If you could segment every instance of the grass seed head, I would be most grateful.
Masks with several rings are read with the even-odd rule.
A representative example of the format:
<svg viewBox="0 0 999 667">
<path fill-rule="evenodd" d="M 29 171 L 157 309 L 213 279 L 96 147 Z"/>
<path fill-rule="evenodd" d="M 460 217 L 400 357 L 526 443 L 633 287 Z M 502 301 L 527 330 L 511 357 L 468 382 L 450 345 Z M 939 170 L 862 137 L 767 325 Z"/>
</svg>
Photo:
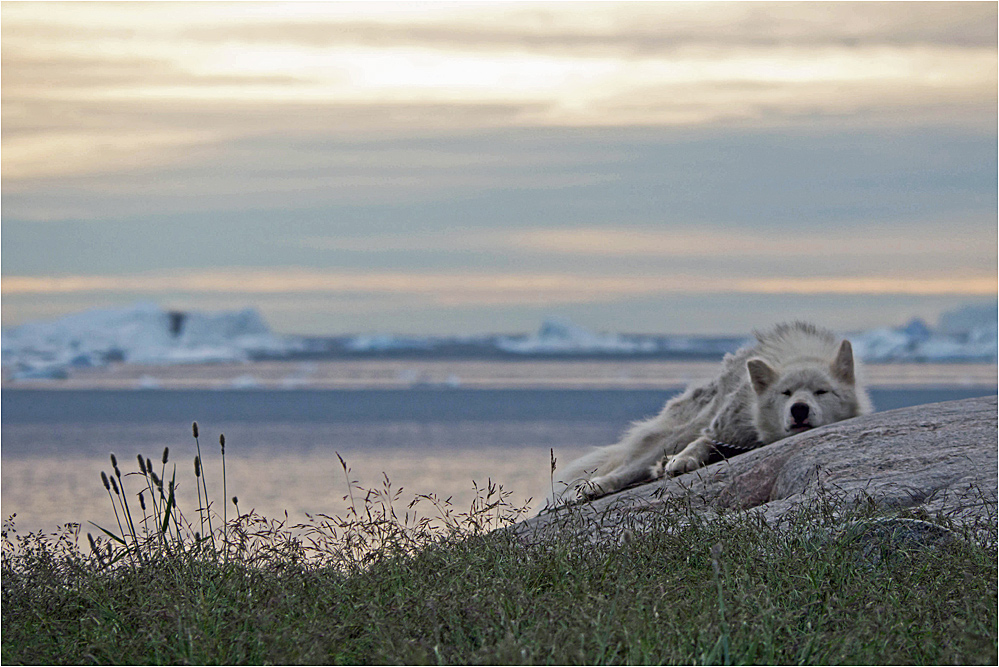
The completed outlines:
<svg viewBox="0 0 999 667">
<path fill-rule="evenodd" d="M 139 472 L 145 475 L 146 473 L 146 468 L 145 461 L 141 454 L 137 454 L 137 460 L 139 467 Z"/>
<path fill-rule="evenodd" d="M 225 438 L 224 434 L 220 434 L 219 439 L 220 444 L 222 453 L 224 454 L 225 446 Z"/>
<path fill-rule="evenodd" d="M 165 465 L 168 461 L 169 449 L 169 447 L 165 447 L 163 453 L 162 459 L 162 463 Z"/>
<path fill-rule="evenodd" d="M 110 491 L 110 485 L 109 480 L 105 472 L 101 470 L 101 477 L 103 484 L 104 485 L 106 489 Z"/>
<path fill-rule="evenodd" d="M 193 437 L 195 438 L 199 438 L 199 433 L 198 424 L 196 421 L 192 422 L 192 427 Z"/>
<path fill-rule="evenodd" d="M 146 506 L 144 498 L 143 492 L 140 491 L 138 497 L 141 509 L 144 511 L 146 510 Z"/>
<path fill-rule="evenodd" d="M 114 478 L 112 478 L 114 477 L 110 478 L 110 483 L 113 490 L 116 495 L 120 495 L 120 491 L 116 482 Z"/>
<path fill-rule="evenodd" d="M 194 461 L 194 465 L 195 473 L 196 477 L 200 477 L 201 473 L 201 469 L 200 458 L 197 456 L 195 456 Z"/>
</svg>

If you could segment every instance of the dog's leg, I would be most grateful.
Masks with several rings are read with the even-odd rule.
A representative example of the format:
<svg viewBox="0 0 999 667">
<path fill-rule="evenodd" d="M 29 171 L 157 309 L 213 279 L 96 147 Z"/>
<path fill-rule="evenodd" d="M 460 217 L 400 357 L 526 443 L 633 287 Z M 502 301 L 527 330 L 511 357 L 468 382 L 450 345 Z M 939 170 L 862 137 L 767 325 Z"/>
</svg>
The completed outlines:
<svg viewBox="0 0 999 667">
<path fill-rule="evenodd" d="M 665 463 L 665 473 L 671 475 L 680 475 L 704 466 L 708 460 L 713 447 L 712 443 L 703 436 L 696 439 L 685 447 L 682 451 L 671 457 L 667 457 Z"/>
<path fill-rule="evenodd" d="M 607 474 L 593 478 L 581 485 L 579 489 L 580 495 L 588 499 L 592 499 L 618 491 L 633 485 L 657 479 L 662 475 L 655 473 L 657 462 L 663 458 L 663 452 L 652 450 L 631 461 L 622 467 Z"/>
</svg>

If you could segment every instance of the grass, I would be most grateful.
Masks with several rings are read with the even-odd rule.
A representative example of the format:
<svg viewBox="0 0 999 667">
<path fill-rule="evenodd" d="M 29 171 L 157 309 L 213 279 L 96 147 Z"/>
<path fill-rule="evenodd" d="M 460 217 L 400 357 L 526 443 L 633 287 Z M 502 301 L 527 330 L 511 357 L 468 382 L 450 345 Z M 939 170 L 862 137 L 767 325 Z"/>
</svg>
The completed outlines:
<svg viewBox="0 0 999 667">
<path fill-rule="evenodd" d="M 144 489 L 145 511 L 129 503 L 133 521 L 84 540 L 75 524 L 57 535 L 18 535 L 8 522 L 3 535 L 3 664 L 173 663 L 202 664 L 739 664 L 744 663 L 995 664 L 997 660 L 997 571 L 995 521 L 985 521 L 984 532 L 952 527 L 959 537 L 929 549 L 894 541 L 885 532 L 857 530 L 885 515 L 871 505 L 835 508 L 830 500 L 802 508 L 792 524 L 778 531 L 738 514 L 703 519 L 677 503 L 652 516 L 650 530 L 626 532 L 620 540 L 595 547 L 567 533 L 527 545 L 508 530 L 491 530 L 521 517 L 497 486 L 487 483 L 471 507 L 460 511 L 445 500 L 423 495 L 404 505 L 386 478 L 379 489 L 359 489 L 343 461 L 351 508 L 344 517 L 317 516 L 296 527 L 245 513 L 215 524 L 214 533 L 201 533 L 213 505 L 195 508 L 189 520 L 170 501 L 170 482 L 161 490 L 147 473 L 134 473 L 126 484 Z M 111 498 L 125 516 L 124 505 L 112 489 Z M 163 482 L 167 456 L 156 478 Z"/>
</svg>

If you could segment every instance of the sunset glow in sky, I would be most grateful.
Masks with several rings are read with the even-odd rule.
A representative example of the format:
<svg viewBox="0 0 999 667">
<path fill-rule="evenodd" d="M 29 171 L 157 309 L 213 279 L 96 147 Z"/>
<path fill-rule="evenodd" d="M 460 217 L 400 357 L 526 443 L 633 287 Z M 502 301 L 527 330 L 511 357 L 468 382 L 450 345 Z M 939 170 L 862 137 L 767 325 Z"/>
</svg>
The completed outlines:
<svg viewBox="0 0 999 667">
<path fill-rule="evenodd" d="M 486 2 L 472 3 L 2 3 L 2 326 L 81 310 L 149 300 L 179 309 L 258 307 L 275 330 L 300 333 L 366 332 L 461 333 L 532 330 L 546 314 L 563 315 L 591 328 L 616 331 L 738 333 L 788 317 L 811 318 L 840 330 L 894 324 L 968 303 L 995 302 L 997 289 L 997 5 L 993 3 L 573 3 Z"/>
</svg>

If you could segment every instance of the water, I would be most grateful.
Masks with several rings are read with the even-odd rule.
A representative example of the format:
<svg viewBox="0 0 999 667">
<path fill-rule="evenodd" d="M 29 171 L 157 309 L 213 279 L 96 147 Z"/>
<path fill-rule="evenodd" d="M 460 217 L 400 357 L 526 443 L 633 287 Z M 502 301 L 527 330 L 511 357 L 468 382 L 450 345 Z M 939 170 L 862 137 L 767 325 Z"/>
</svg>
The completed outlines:
<svg viewBox="0 0 999 667">
<path fill-rule="evenodd" d="M 368 488 L 380 487 L 388 477 L 394 489 L 402 488 L 400 508 L 417 494 L 434 493 L 443 498 L 451 497 L 456 508 L 467 507 L 475 494 L 473 482 L 482 488 L 489 480 L 502 485 L 515 505 L 539 497 L 550 483 L 550 451 L 564 464 L 593 446 L 614 442 L 631 421 L 655 414 L 678 389 L 488 389 L 436 388 L 340 390 L 19 390 L 8 387 L 2 391 L 2 510 L 4 517 L 16 512 L 17 530 L 52 530 L 64 523 L 93 521 L 108 527 L 115 525 L 108 496 L 100 481 L 100 470 L 110 470 L 108 454 L 115 451 L 124 474 L 137 468 L 137 452 L 159 464 L 164 447 L 170 447 L 170 466 L 176 463 L 182 507 L 195 508 L 193 458 L 196 452 L 190 421 L 199 421 L 206 476 L 216 509 L 221 511 L 222 481 L 218 436 L 225 433 L 227 496 L 238 496 L 241 511 L 255 509 L 266 516 L 303 520 L 306 514 L 337 513 L 346 509 L 347 477 L 336 454 L 349 463 L 349 478 Z M 997 393 L 994 386 L 920 387 L 908 383 L 902 387 L 875 387 L 870 393 L 879 410 Z M 124 482 L 133 496 L 143 486 L 135 475 Z"/>
</svg>

